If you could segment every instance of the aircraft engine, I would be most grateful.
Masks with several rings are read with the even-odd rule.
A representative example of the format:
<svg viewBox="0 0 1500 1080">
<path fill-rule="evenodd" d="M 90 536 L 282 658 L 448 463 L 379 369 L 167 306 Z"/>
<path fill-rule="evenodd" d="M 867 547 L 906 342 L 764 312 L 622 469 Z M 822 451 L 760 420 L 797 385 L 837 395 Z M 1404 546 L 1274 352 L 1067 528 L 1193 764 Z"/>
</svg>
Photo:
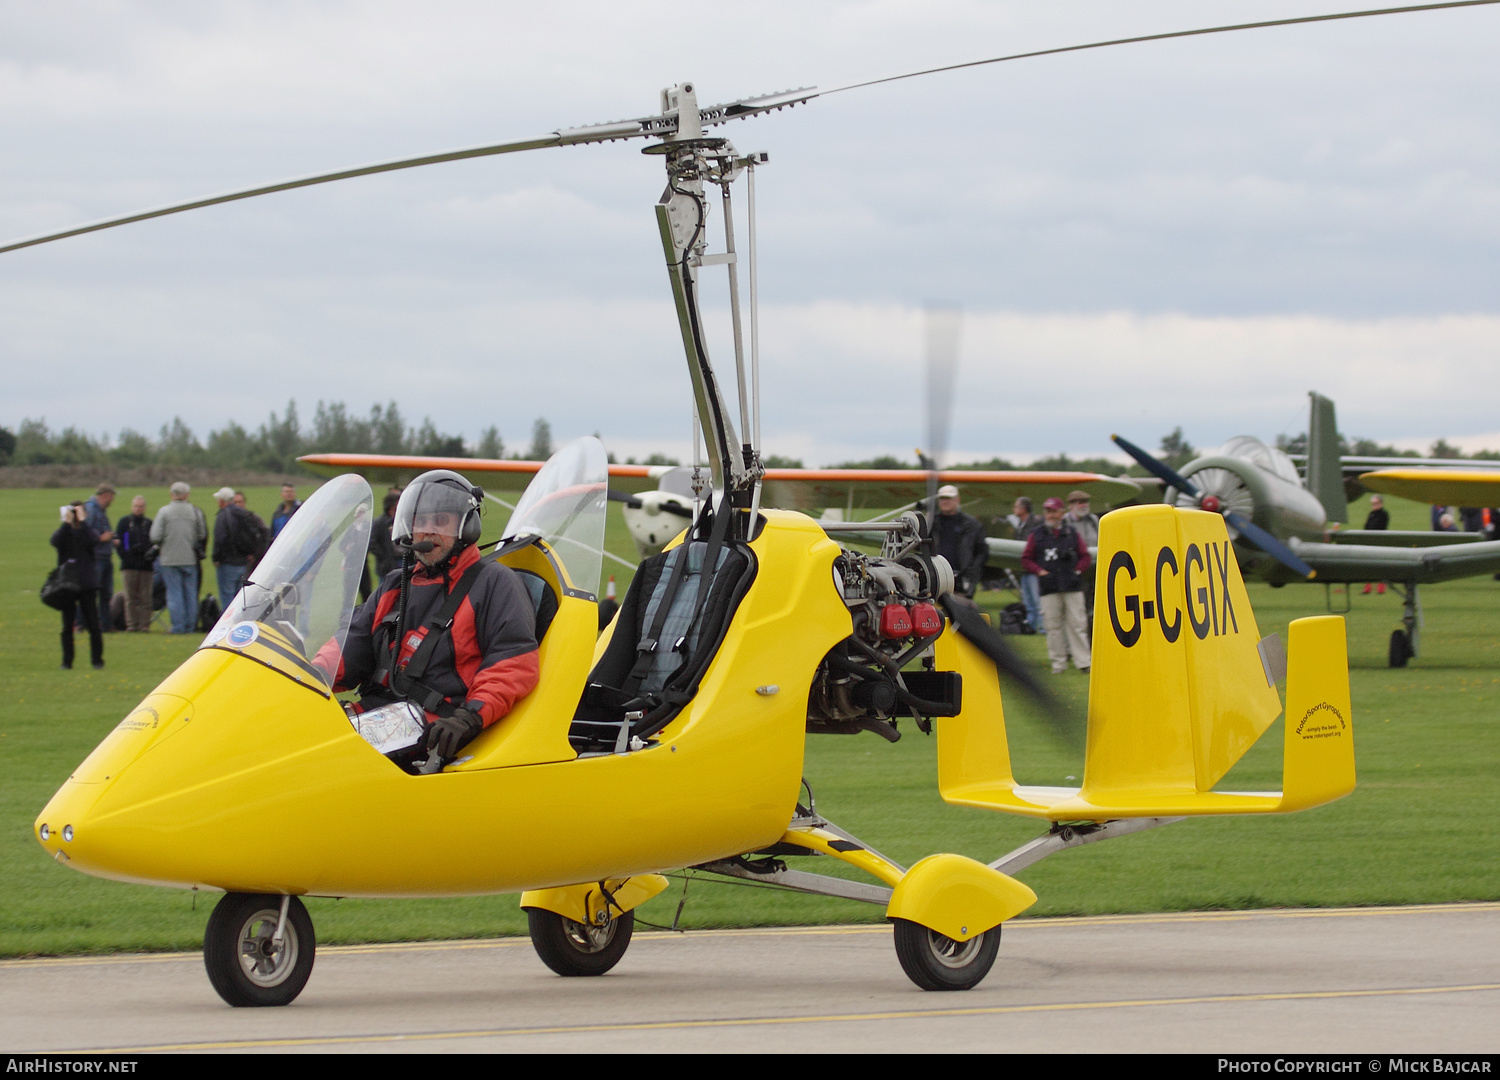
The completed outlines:
<svg viewBox="0 0 1500 1080">
<path fill-rule="evenodd" d="M 1199 487 L 1204 497 L 1203 510 L 1229 511 L 1248 519 L 1274 536 L 1320 541 L 1324 538 L 1326 511 L 1322 504 L 1304 487 L 1294 464 L 1285 454 L 1250 436 L 1241 436 L 1227 442 L 1218 454 L 1201 457 L 1182 469 L 1181 476 Z M 1197 508 L 1196 498 L 1169 486 L 1164 493 L 1164 502 L 1184 508 Z M 1226 521 L 1232 538 L 1240 538 L 1232 523 Z"/>
<path fill-rule="evenodd" d="M 897 557 L 872 556 L 845 548 L 833 565 L 834 584 L 851 612 L 854 633 L 830 651 L 817 669 L 809 699 L 807 728 L 808 732 L 852 734 L 869 729 L 894 742 L 900 737 L 894 720 L 903 716 L 913 716 L 925 731 L 930 717 L 957 713 L 957 680 L 953 675 L 928 671 L 902 671 L 905 664 L 929 648 L 944 629 L 945 619 L 937 598 L 953 590 L 954 574 L 945 558 L 911 550 Z"/>
</svg>

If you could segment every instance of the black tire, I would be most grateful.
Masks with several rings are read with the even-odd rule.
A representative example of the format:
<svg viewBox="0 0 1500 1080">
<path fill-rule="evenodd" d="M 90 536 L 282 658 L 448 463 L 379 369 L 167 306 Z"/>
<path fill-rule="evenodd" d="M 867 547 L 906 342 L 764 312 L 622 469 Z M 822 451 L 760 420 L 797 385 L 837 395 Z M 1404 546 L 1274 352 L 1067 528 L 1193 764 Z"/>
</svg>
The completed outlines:
<svg viewBox="0 0 1500 1080">
<path fill-rule="evenodd" d="M 527 908 L 530 937 L 540 959 L 554 972 L 564 977 L 596 976 L 603 975 L 615 966 L 624 955 L 632 937 L 634 918 L 632 911 L 611 919 L 604 927 L 590 927 L 541 908 Z"/>
<path fill-rule="evenodd" d="M 273 941 L 283 897 L 277 895 L 227 893 L 215 907 L 206 925 L 204 940 L 204 963 L 211 983 L 220 996 L 232 1007 L 287 1006 L 303 990 L 313 967 L 316 944 L 312 921 L 300 899 L 294 896 L 290 899 L 283 939 L 279 947 Z"/>
<path fill-rule="evenodd" d="M 1397 629 L 1392 632 L 1389 643 L 1389 668 L 1405 668 L 1411 656 L 1409 639 L 1403 630 Z"/>
<path fill-rule="evenodd" d="M 996 958 L 1000 942 L 1001 928 L 997 926 L 964 942 L 958 942 L 914 922 L 902 919 L 894 919 L 896 953 L 905 973 L 921 989 L 931 991 L 959 991 L 972 989 L 987 976 Z"/>
</svg>

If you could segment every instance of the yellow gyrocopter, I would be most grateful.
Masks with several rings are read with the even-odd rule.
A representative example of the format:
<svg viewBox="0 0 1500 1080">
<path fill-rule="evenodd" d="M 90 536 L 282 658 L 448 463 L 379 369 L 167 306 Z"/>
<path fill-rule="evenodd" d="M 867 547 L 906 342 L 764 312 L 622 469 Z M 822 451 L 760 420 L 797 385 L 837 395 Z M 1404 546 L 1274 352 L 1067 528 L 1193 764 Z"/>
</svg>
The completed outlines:
<svg viewBox="0 0 1500 1080">
<path fill-rule="evenodd" d="M 326 482 L 291 521 L 201 647 L 142 701 L 74 772 L 35 820 L 36 839 L 56 861 L 99 877 L 224 892 L 207 925 L 203 954 L 212 985 L 233 1006 L 284 1005 L 297 998 L 312 970 L 316 935 L 300 896 L 455 896 L 519 891 L 539 957 L 563 976 L 603 975 L 629 945 L 636 907 L 666 887 L 664 873 L 683 867 L 883 906 L 903 970 L 924 990 L 968 990 L 991 970 L 1003 925 L 1036 898 L 1014 875 L 1051 853 L 1197 815 L 1289 812 L 1329 802 L 1354 789 L 1354 757 L 1343 619 L 1327 616 L 1294 621 L 1287 645 L 1260 636 L 1222 515 L 1161 505 L 1127 508 L 1104 517 L 1098 543 L 1096 620 L 1083 783 L 1078 789 L 1017 785 L 1008 752 L 999 671 L 1025 676 L 976 608 L 953 593 L 953 571 L 935 551 L 927 515 L 909 510 L 893 522 L 833 524 L 761 505 L 752 178 L 765 155 L 742 155 L 709 127 L 813 99 L 808 89 L 701 108 L 689 82 L 664 90 L 659 115 L 289 181 L 110 220 L 0 247 L 2 251 L 200 206 L 392 169 L 560 145 L 647 136 L 669 176 L 656 212 L 707 454 L 686 527 L 665 552 L 644 562 L 613 623 L 599 636 L 596 610 L 609 470 L 602 444 L 590 437 L 567 445 L 535 475 L 491 557 L 521 574 L 537 611 L 539 686 L 439 772 L 412 774 L 382 752 L 400 733 L 351 717 L 334 694 L 324 658 L 337 653 L 347 630 L 374 507 L 367 481 L 350 474 Z M 1049 825 L 1043 836 L 988 864 L 941 852 L 904 867 L 826 819 L 801 791 L 806 733 L 896 733 L 902 717 L 937 733 L 939 792 L 950 803 L 1030 816 Z M 741 441 L 708 358 L 698 297 L 699 273 L 716 264 L 729 271 Z M 1278 793 L 1218 792 L 1214 786 L 1284 709 L 1276 684 L 1285 678 L 1284 784 Z M 750 189 L 750 364 L 744 360 L 730 190 L 744 176 Z M 789 867 L 800 858 L 835 858 L 867 874 L 870 884 Z M 724 251 L 707 250 L 708 188 L 723 200 Z M 654 683 L 630 674 L 643 651 L 659 656 Z M 879 555 L 836 542 L 877 533 Z"/>
</svg>

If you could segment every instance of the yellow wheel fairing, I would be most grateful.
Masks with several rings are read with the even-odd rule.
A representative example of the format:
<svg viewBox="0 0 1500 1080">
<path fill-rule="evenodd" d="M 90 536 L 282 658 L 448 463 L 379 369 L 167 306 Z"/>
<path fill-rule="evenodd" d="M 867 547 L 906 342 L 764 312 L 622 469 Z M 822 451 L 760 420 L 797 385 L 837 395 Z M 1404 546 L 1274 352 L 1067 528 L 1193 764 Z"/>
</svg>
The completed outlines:
<svg viewBox="0 0 1500 1080">
<path fill-rule="evenodd" d="M 591 926 L 600 925 L 602 915 L 613 917 L 632 910 L 668 888 L 669 880 L 660 874 L 647 874 L 624 879 L 612 879 L 602 883 L 592 882 L 557 888 L 523 892 L 520 901 L 521 909 L 538 908 L 553 912 L 573 921 Z"/>
<path fill-rule="evenodd" d="M 977 861 L 955 854 L 938 854 L 922 859 L 905 874 L 895 888 L 886 912 L 887 918 L 908 920 L 935 931 L 955 941 L 966 941 L 995 927 L 1030 907 L 1038 897 L 1029 887 Z"/>
<path fill-rule="evenodd" d="M 582 686 L 576 659 L 562 659 L 571 689 L 546 708 L 531 707 L 481 749 L 492 758 L 433 776 L 408 776 L 357 736 L 338 704 L 245 657 L 217 649 L 197 653 L 158 689 L 191 702 L 191 721 L 144 753 L 122 736 L 107 753 L 131 757 L 130 767 L 115 773 L 91 758 L 90 773 L 112 779 L 64 784 L 37 822 L 74 825 L 70 865 L 104 877 L 244 892 L 364 896 L 459 895 L 546 888 L 633 876 L 727 857 L 774 843 L 792 817 L 801 777 L 807 699 L 816 663 L 852 629 L 847 610 L 831 585 L 831 566 L 838 548 L 803 515 L 773 511 L 753 548 L 760 569 L 693 701 L 650 748 L 633 753 L 529 764 L 506 759 L 497 747 L 556 746 L 555 733 L 566 732 Z M 562 621 L 554 626 L 560 655 L 576 649 L 586 633 Z M 551 650 L 541 674 L 550 695 Z"/>
</svg>

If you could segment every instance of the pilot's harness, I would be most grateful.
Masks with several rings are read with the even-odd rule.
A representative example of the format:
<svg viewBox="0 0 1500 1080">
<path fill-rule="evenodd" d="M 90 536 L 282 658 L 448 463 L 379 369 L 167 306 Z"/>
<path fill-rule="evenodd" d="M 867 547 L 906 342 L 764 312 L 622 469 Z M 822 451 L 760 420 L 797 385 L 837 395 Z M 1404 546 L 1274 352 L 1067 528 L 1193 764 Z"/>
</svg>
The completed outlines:
<svg viewBox="0 0 1500 1080">
<path fill-rule="evenodd" d="M 404 624 L 411 571 L 404 565 L 398 604 L 380 621 L 373 634 L 377 666 L 371 680 L 377 685 L 431 713 L 444 717 L 453 715 L 457 708 L 444 694 L 422 681 L 439 642 L 449 634 L 457 612 L 484 567 L 483 559 L 468 568 L 453 586 L 444 601 L 425 623 L 426 633 L 404 668 L 395 668 L 401 645 L 409 628 Z"/>
<path fill-rule="evenodd" d="M 650 733 L 667 717 L 694 696 L 697 687 L 676 686 L 674 678 L 687 662 L 688 640 L 693 625 L 703 615 L 710 590 L 725 551 L 724 545 L 732 510 L 725 504 L 713 518 L 703 553 L 697 589 L 689 607 L 679 603 L 681 588 L 690 571 L 691 555 L 698 542 L 687 540 L 668 554 L 667 562 L 671 564 L 670 575 L 652 617 L 636 647 L 637 659 L 619 692 L 626 700 L 627 726 L 633 712 L 640 712 L 638 729 Z M 663 640 L 669 616 L 687 617 L 681 633 L 674 642 Z M 670 671 L 661 671 L 656 663 L 658 655 L 667 652 L 678 654 L 678 663 Z"/>
</svg>

